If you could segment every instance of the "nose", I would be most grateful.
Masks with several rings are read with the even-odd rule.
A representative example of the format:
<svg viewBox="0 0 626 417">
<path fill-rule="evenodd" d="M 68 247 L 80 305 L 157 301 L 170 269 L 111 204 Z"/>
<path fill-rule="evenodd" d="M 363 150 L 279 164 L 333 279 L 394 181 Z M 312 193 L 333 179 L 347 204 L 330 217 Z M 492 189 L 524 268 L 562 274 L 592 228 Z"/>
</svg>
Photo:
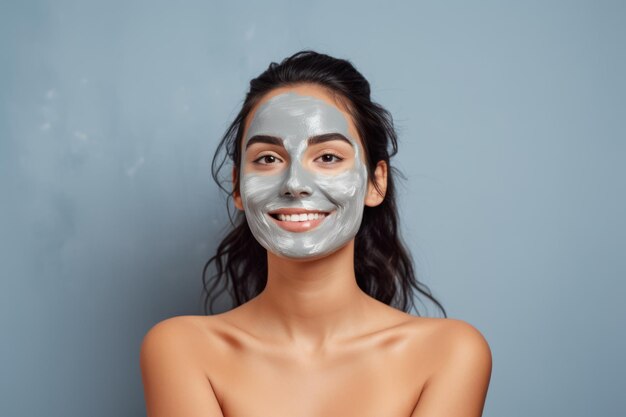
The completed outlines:
<svg viewBox="0 0 626 417">
<path fill-rule="evenodd" d="M 286 172 L 286 177 L 281 187 L 281 195 L 295 197 L 299 198 L 300 197 L 310 196 L 312 194 L 313 190 L 310 184 L 311 182 L 310 174 L 307 173 L 299 163 L 296 162 L 291 164 L 287 173 Z"/>
</svg>

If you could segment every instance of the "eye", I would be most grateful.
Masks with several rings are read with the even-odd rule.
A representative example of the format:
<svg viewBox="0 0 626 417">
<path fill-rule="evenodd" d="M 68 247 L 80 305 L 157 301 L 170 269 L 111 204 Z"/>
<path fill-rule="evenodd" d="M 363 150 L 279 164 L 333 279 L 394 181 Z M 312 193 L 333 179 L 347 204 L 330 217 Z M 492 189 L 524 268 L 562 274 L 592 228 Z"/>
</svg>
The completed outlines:
<svg viewBox="0 0 626 417">
<path fill-rule="evenodd" d="M 253 163 L 261 165 L 270 165 L 274 164 L 275 161 L 280 161 L 280 159 L 275 156 L 276 155 L 267 154 L 261 156 L 255 160 L 254 159 Z M 265 162 L 260 162 L 260 161 L 264 161 Z"/>
<path fill-rule="evenodd" d="M 332 164 L 335 158 L 337 161 L 335 162 L 339 162 L 344 159 L 339 156 L 332 153 L 326 153 L 317 158 L 318 159 L 322 159 L 325 165 L 326 164 Z"/>
</svg>

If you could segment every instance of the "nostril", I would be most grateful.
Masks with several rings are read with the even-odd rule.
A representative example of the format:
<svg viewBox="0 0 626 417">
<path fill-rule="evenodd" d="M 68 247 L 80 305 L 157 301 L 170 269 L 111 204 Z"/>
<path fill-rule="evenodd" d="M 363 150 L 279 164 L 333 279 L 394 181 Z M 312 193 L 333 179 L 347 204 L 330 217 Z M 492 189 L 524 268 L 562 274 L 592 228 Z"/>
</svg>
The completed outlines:
<svg viewBox="0 0 626 417">
<path fill-rule="evenodd" d="M 282 195 L 291 197 L 310 196 L 313 191 L 311 185 L 299 180 L 300 179 L 290 178 L 284 185 L 281 190 Z"/>
<path fill-rule="evenodd" d="M 301 191 L 303 192 L 298 192 L 294 193 L 290 192 L 285 192 L 285 194 L 283 195 L 291 197 L 296 196 L 300 197 L 309 196 L 311 195 L 311 193 L 306 191 Z"/>
</svg>

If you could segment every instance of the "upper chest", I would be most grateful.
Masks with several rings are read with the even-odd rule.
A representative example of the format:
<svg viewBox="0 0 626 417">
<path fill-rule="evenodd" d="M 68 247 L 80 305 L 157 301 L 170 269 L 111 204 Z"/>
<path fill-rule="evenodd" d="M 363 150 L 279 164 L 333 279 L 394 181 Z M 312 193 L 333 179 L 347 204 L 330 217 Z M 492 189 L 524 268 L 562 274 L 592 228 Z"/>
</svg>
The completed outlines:
<svg viewBox="0 0 626 417">
<path fill-rule="evenodd" d="M 221 328 L 212 329 L 210 341 L 211 347 L 204 350 L 203 365 L 220 404 L 225 417 L 327 417 L 331 416 L 352 417 L 408 417 L 415 406 L 425 382 L 432 371 L 432 356 L 416 330 L 410 327 L 400 327 L 315 355 L 308 355 L 289 348 L 265 345 L 231 329 Z"/>
</svg>

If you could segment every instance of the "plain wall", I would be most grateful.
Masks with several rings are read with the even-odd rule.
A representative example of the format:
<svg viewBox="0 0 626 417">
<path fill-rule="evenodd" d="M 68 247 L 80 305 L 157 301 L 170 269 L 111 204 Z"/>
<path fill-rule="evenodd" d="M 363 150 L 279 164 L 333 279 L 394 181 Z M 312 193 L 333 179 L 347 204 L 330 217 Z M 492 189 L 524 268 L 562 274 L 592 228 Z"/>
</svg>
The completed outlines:
<svg viewBox="0 0 626 417">
<path fill-rule="evenodd" d="M 619 416 L 624 412 L 626 331 L 623 301 L 626 294 L 625 77 L 626 4 L 618 1 L 522 1 L 312 2 L 106 1 L 11 1 L 0 3 L 0 332 L 0 417 L 145 416 L 139 361 L 139 346 L 146 331 L 159 320 L 178 315 L 203 315 L 201 273 L 227 222 L 225 197 L 210 178 L 210 163 L 216 145 L 241 104 L 249 82 L 272 62 L 308 48 L 351 60 L 371 83 L 373 98 L 392 112 L 400 135 L 400 152 L 392 162 L 408 177 L 398 186 L 402 231 L 416 261 L 417 273 L 452 316 L 469 322 L 485 335 L 493 351 L 493 371 L 484 417 L 561 417 Z"/>
</svg>

